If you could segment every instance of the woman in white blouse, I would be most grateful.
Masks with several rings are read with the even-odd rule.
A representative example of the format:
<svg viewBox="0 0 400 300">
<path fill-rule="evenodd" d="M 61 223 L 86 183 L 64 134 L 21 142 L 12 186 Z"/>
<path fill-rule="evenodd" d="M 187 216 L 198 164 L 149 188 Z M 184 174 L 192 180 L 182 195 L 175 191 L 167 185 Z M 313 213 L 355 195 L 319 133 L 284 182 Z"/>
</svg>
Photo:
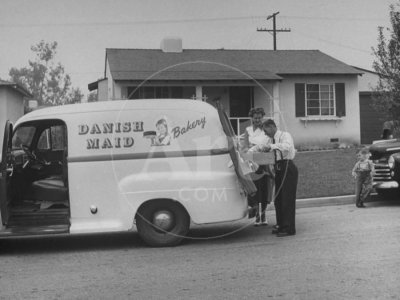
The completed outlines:
<svg viewBox="0 0 400 300">
<path fill-rule="evenodd" d="M 274 182 L 273 175 L 270 170 L 266 165 L 261 165 L 257 171 L 252 176 L 253 181 L 257 188 L 257 193 L 253 196 L 248 196 L 248 204 L 257 211 L 255 226 L 264 225 L 268 225 L 267 219 L 265 213 L 266 208 L 268 203 L 272 202 Z M 270 139 L 265 133 L 262 127 L 262 123 L 265 113 L 263 108 L 254 108 L 250 110 L 249 115 L 252 119 L 252 125 L 247 127 L 244 134 L 243 145 L 243 151 L 246 152 L 253 147 L 259 145 L 265 145 L 269 143 Z"/>
</svg>

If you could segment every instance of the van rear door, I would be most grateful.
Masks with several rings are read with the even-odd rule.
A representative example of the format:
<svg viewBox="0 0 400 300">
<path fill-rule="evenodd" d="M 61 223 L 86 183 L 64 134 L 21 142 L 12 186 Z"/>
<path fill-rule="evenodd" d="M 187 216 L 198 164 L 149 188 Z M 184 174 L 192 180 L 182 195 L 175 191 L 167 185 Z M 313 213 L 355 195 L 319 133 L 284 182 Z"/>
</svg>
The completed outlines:
<svg viewBox="0 0 400 300">
<path fill-rule="evenodd" d="M 251 178 L 248 174 L 243 174 L 239 166 L 240 154 L 237 143 L 237 138 L 226 114 L 223 110 L 222 105 L 217 101 L 217 108 L 219 117 L 224 131 L 228 139 L 228 146 L 231 159 L 234 165 L 235 171 L 237 175 L 239 180 L 241 183 L 247 194 L 252 195 L 256 193 L 257 189 L 253 182 Z"/>
<path fill-rule="evenodd" d="M 8 167 L 8 161 L 11 154 L 11 150 L 12 142 L 11 144 L 12 134 L 13 125 L 7 119 L 6 123 L 4 133 L 2 149 L 1 155 L 0 170 L 0 199 L 1 219 L 3 224 L 7 224 L 8 218 L 9 217 L 8 210 L 7 185 L 7 181 L 8 173 L 11 171 Z"/>
</svg>

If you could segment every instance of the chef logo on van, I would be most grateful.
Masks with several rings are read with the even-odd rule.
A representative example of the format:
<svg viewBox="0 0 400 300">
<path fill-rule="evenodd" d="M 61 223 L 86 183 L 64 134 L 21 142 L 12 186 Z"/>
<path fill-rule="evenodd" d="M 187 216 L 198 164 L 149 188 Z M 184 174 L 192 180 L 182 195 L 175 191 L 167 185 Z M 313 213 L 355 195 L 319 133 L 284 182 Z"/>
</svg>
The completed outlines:
<svg viewBox="0 0 400 300">
<path fill-rule="evenodd" d="M 99 137 L 99 135 L 110 134 L 114 134 L 134 132 L 143 132 L 143 121 L 137 122 L 122 122 L 108 123 L 98 124 L 96 123 L 91 125 L 85 124 L 78 125 L 78 129 L 79 135 L 88 135 L 92 137 L 87 139 L 87 149 L 91 149 L 122 148 L 131 148 L 134 144 L 134 139 L 129 136 L 116 136 L 112 138 L 106 137 Z"/>
<path fill-rule="evenodd" d="M 183 135 L 196 128 L 204 129 L 206 122 L 206 118 L 205 117 L 195 120 L 188 120 L 185 126 L 176 126 L 172 128 L 171 133 L 169 133 L 169 126 L 166 118 L 159 119 L 156 123 L 156 131 L 145 131 L 142 136 L 151 140 L 151 146 L 161 146 L 170 145 L 172 137 L 175 139 L 182 135 Z"/>
<path fill-rule="evenodd" d="M 143 133 L 143 137 L 150 139 L 151 143 L 151 146 L 161 146 L 170 145 L 171 139 L 171 135 L 169 134 L 168 127 L 169 127 L 166 118 L 162 118 L 157 121 L 155 125 L 156 127 L 156 131 L 147 131 Z"/>
</svg>

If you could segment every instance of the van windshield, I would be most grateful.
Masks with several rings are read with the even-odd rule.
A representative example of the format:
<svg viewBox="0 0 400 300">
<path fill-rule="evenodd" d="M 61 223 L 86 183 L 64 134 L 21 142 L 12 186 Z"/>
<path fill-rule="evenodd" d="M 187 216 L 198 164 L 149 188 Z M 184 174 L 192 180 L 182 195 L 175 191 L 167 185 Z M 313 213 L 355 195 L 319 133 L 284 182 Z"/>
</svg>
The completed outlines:
<svg viewBox="0 0 400 300">
<path fill-rule="evenodd" d="M 17 129 L 14 133 L 12 141 L 12 149 L 20 149 L 21 145 L 25 145 L 29 146 L 31 144 L 33 137 L 35 133 L 36 127 L 32 126 L 22 126 L 17 128 Z"/>
</svg>

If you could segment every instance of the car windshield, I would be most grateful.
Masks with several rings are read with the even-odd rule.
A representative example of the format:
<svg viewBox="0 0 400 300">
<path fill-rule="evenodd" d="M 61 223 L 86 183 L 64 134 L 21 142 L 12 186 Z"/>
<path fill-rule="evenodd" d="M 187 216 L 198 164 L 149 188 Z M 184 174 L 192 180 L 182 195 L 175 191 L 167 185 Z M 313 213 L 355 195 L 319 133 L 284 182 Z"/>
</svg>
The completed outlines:
<svg viewBox="0 0 400 300">
<path fill-rule="evenodd" d="M 36 128 L 33 126 L 22 126 L 17 128 L 17 129 L 14 133 L 12 141 L 12 149 L 20 149 L 21 145 L 25 145 L 29 146 L 31 144 Z"/>
</svg>

